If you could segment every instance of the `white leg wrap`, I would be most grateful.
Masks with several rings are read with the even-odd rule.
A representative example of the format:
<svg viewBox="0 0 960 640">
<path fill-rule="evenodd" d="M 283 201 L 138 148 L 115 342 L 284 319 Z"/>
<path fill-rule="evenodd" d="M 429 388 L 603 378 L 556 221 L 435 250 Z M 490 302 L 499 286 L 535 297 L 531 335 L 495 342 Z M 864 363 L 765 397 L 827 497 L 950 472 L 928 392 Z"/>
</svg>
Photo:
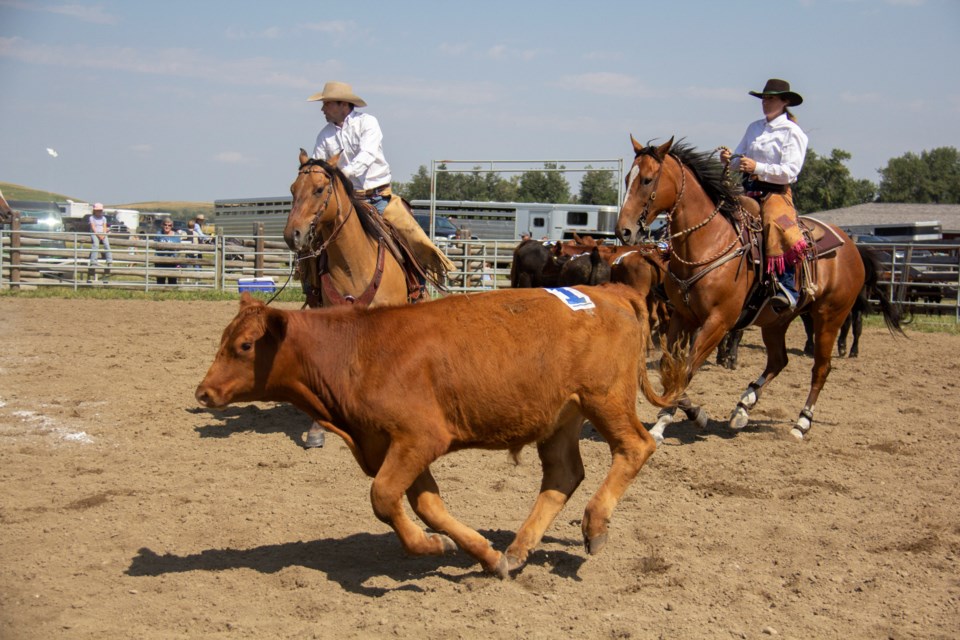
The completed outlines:
<svg viewBox="0 0 960 640">
<path fill-rule="evenodd" d="M 804 407 L 799 417 L 795 426 L 791 429 L 790 434 L 799 440 L 803 439 L 805 434 L 809 431 L 812 426 L 812 420 L 814 407 Z"/>
<path fill-rule="evenodd" d="M 738 404 L 735 408 L 730 418 L 729 427 L 735 430 L 740 430 L 747 426 L 749 422 L 749 414 L 746 408 L 742 404 Z"/>
<path fill-rule="evenodd" d="M 658 419 L 656 423 L 649 431 L 658 446 L 663 442 L 664 438 L 663 434 L 666 426 L 672 423 L 673 419 L 673 413 L 661 413 L 658 417 Z"/>
</svg>

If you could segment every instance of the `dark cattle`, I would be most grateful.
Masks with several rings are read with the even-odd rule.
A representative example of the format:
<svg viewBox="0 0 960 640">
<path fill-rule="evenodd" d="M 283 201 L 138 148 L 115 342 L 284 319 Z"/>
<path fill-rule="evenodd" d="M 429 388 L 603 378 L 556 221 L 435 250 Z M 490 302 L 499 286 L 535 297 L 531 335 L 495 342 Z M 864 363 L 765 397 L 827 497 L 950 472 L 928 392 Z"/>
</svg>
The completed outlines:
<svg viewBox="0 0 960 640">
<path fill-rule="evenodd" d="M 560 286 L 591 285 L 598 285 L 611 281 L 611 266 L 601 258 L 599 249 L 595 246 L 589 252 L 572 257 L 561 266 L 558 282 Z"/>
<path fill-rule="evenodd" d="M 518 288 L 552 287 L 557 286 L 561 266 L 558 262 L 548 246 L 539 241 L 529 239 L 523 241 L 515 248 L 511 268 L 511 287 Z"/>
<path fill-rule="evenodd" d="M 606 542 L 608 522 L 618 501 L 656 446 L 636 415 L 638 388 L 655 405 L 669 404 L 678 394 L 687 372 L 672 362 L 660 373 L 671 393 L 658 397 L 647 378 L 644 348 L 648 327 L 644 299 L 627 286 L 578 287 L 596 306 L 575 312 L 547 290 L 507 290 L 451 297 L 419 305 L 375 308 L 343 307 L 302 311 L 286 311 L 268 307 L 245 294 L 238 315 L 225 330 L 217 356 L 195 394 L 201 405 L 217 409 L 237 401 L 288 401 L 344 439 L 363 471 L 374 478 L 370 495 L 375 516 L 392 527 L 410 554 L 439 555 L 460 548 L 480 562 L 484 569 L 504 577 L 521 566 L 585 475 L 578 445 L 582 423 L 586 417 L 610 445 L 613 460 L 607 476 L 586 507 L 581 524 L 588 553 L 596 553 Z M 540 491 L 530 514 L 504 553 L 495 550 L 480 533 L 454 519 L 446 510 L 429 466 L 444 454 L 467 448 L 506 449 L 516 456 L 524 445 L 536 444 L 544 471 Z M 419 518 L 437 534 L 427 533 L 408 516 L 402 504 L 404 493 Z"/>
</svg>

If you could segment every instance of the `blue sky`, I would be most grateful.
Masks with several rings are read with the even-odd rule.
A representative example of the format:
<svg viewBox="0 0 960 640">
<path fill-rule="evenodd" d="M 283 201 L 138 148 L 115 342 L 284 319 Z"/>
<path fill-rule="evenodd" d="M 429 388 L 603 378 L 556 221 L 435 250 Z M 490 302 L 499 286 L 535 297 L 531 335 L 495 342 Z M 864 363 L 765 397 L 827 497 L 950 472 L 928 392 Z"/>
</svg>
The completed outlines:
<svg viewBox="0 0 960 640">
<path fill-rule="evenodd" d="M 0 145 L 0 180 L 113 204 L 153 200 L 196 200 L 285 195 L 295 174 L 298 148 L 310 148 L 324 121 L 318 104 L 305 101 L 329 79 L 350 82 L 381 123 L 395 180 L 408 181 L 420 166 L 435 160 L 588 160 L 631 157 L 630 133 L 643 142 L 679 136 L 701 149 L 736 145 L 748 123 L 761 116 L 759 101 L 747 95 L 771 77 L 786 78 L 806 101 L 794 111 L 817 153 L 827 156 L 834 147 L 850 152 L 853 176 L 879 181 L 877 171 L 892 157 L 942 146 L 960 147 L 960 5 L 957 0 L 828 0 L 624 2 L 515 1 L 263 2 L 205 0 L 113 1 L 0 0 Z"/>
</svg>

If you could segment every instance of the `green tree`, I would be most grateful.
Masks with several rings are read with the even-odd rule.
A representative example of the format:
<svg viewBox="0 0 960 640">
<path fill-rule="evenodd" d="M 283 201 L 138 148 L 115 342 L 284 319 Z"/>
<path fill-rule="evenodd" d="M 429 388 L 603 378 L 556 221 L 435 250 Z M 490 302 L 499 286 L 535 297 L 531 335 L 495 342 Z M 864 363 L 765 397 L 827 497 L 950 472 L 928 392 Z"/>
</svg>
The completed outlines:
<svg viewBox="0 0 960 640">
<path fill-rule="evenodd" d="M 587 170 L 581 181 L 578 202 L 582 204 L 607 205 L 617 205 L 618 192 L 615 174 L 611 171 L 605 171 L 593 170 L 589 164 Z"/>
<path fill-rule="evenodd" d="M 565 169 L 562 165 L 558 166 L 557 163 L 544 163 L 544 171 L 536 170 L 524 172 L 520 176 L 517 191 L 517 202 L 568 203 L 570 199 L 570 189 L 569 184 L 558 169 Z"/>
<path fill-rule="evenodd" d="M 928 151 L 923 151 L 919 155 L 909 152 L 898 158 L 891 159 L 885 168 L 880 170 L 881 178 L 879 191 L 880 201 L 887 202 L 949 204 L 960 204 L 960 155 L 955 147 L 941 147 Z"/>
<path fill-rule="evenodd" d="M 793 191 L 795 207 L 802 214 L 808 214 L 820 211 L 857 205 L 875 200 L 877 188 L 875 184 L 868 180 L 858 180 L 852 177 L 844 163 L 852 157 L 850 153 L 839 149 L 833 149 L 829 158 L 817 155 L 812 149 L 808 149 L 802 171 Z"/>
<path fill-rule="evenodd" d="M 399 195 L 408 200 L 416 200 L 429 199 L 430 195 L 431 177 L 425 165 L 420 165 L 417 172 L 411 177 L 411 181 L 407 183 L 392 181 L 392 189 Z"/>
</svg>

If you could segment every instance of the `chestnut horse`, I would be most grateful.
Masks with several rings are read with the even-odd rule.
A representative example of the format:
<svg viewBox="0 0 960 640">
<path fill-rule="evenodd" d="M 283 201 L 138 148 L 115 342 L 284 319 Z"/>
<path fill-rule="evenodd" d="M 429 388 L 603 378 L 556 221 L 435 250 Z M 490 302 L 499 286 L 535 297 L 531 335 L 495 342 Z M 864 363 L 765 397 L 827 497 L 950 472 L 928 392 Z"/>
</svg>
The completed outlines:
<svg viewBox="0 0 960 640">
<path fill-rule="evenodd" d="M 672 248 L 668 265 L 667 293 L 674 308 L 667 334 L 668 349 L 687 344 L 691 378 L 729 330 L 737 324 L 751 291 L 761 274 L 753 268 L 739 231 L 745 216 L 738 191 L 723 176 L 722 165 L 707 152 L 697 152 L 690 146 L 670 140 L 661 146 L 642 146 L 631 136 L 635 158 L 626 180 L 626 195 L 617 224 L 617 234 L 624 243 L 637 242 L 657 215 L 666 211 Z M 815 348 L 810 391 L 791 434 L 801 440 L 811 427 L 815 405 L 830 369 L 831 353 L 839 330 L 856 299 L 864 281 L 864 266 L 854 243 L 840 229 L 832 228 L 843 243 L 834 253 L 818 258 L 815 269 L 816 281 L 811 283 L 813 301 L 794 311 L 775 312 L 768 304 L 761 307 L 752 323 L 760 327 L 767 352 L 766 368 L 758 379 L 747 386 L 730 418 L 730 428 L 740 430 L 748 424 L 750 412 L 763 390 L 788 364 L 785 335 L 790 322 L 803 310 L 809 311 L 814 322 Z M 677 405 L 702 428 L 707 425 L 707 413 L 684 395 Z M 656 440 L 662 441 L 664 428 L 673 420 L 674 409 L 662 410 L 652 431 Z"/>
<path fill-rule="evenodd" d="M 353 186 L 337 167 L 335 158 L 331 163 L 310 158 L 302 148 L 299 157 L 300 167 L 297 177 L 291 186 L 293 201 L 284 232 L 285 242 L 296 253 L 309 306 L 328 306 L 342 304 L 359 304 L 372 307 L 403 304 L 408 301 L 411 291 L 396 246 L 385 227 L 365 212 L 363 203 L 355 201 Z"/>
</svg>

